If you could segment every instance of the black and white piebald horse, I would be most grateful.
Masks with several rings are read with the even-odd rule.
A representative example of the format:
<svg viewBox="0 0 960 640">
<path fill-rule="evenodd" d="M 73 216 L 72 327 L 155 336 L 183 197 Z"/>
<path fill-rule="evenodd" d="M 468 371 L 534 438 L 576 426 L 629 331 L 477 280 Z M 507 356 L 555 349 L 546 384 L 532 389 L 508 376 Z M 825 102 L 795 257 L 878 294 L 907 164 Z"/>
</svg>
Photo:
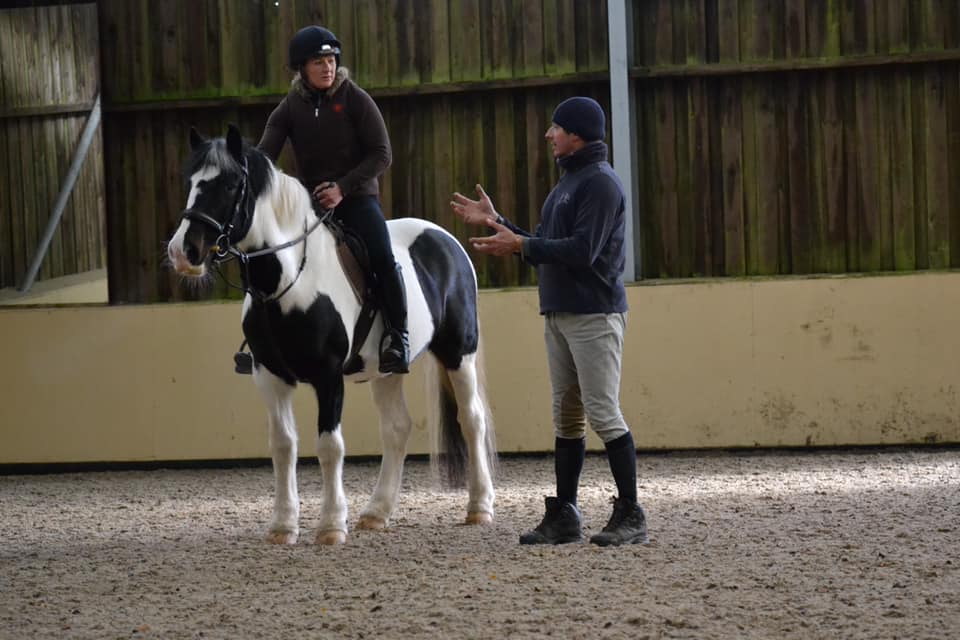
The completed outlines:
<svg viewBox="0 0 960 640">
<path fill-rule="evenodd" d="M 242 308 L 242 329 L 254 358 L 253 379 L 267 406 L 269 436 L 276 486 L 273 518 L 267 539 L 270 543 L 293 544 L 299 536 L 299 502 L 296 474 L 298 436 L 292 408 L 292 392 L 299 381 L 312 385 L 318 404 L 318 450 L 323 492 L 317 544 L 336 544 L 346 541 L 348 513 L 342 482 L 344 451 L 341 422 L 345 380 L 371 382 L 373 400 L 379 412 L 383 453 L 378 482 L 356 525 L 363 530 L 386 527 L 398 501 L 407 441 L 412 425 L 403 394 L 403 376 L 378 373 L 379 342 L 384 327 L 378 315 L 359 353 L 365 366 L 359 374 L 343 375 L 361 307 L 336 253 L 336 237 L 315 212 L 308 191 L 298 180 L 283 173 L 261 152 L 245 143 L 233 125 L 225 138 L 205 139 L 191 130 L 192 153 L 187 163 L 189 195 L 181 221 L 167 248 L 168 259 L 178 273 L 203 279 L 210 259 L 240 258 L 246 295 Z M 479 337 L 476 276 L 469 258 L 457 240 L 440 227 L 420 219 L 397 219 L 388 222 L 395 258 L 402 269 L 406 288 L 411 356 L 426 355 L 430 430 L 437 447 L 434 458 L 448 478 L 465 478 L 468 487 L 467 524 L 492 522 L 494 510 L 493 467 L 496 459 L 493 428 L 478 360 Z"/>
</svg>

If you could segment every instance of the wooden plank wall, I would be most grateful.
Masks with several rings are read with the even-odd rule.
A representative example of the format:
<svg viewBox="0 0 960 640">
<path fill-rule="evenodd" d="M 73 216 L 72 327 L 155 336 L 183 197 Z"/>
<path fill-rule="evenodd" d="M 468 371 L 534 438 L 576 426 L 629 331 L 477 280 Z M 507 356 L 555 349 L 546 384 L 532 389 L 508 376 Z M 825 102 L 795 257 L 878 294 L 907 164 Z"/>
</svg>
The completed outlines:
<svg viewBox="0 0 960 640">
<path fill-rule="evenodd" d="M 436 221 L 464 240 L 480 231 L 465 229 L 448 207 L 453 190 L 469 191 L 481 181 L 503 212 L 521 224 L 533 226 L 556 173 L 543 136 L 554 104 L 576 92 L 594 96 L 606 106 L 607 28 L 606 3 L 571 0 L 358 0 L 299 0 L 279 3 L 205 2 L 102 0 L 99 4 L 104 75 L 106 166 L 110 236 L 110 296 L 112 302 L 139 302 L 236 296 L 236 292 L 217 279 L 201 289 L 186 289 L 163 264 L 163 243 L 176 228 L 186 195 L 179 168 L 187 152 L 187 133 L 191 125 L 209 135 L 222 135 L 228 122 L 237 123 L 248 140 L 258 140 L 269 113 L 289 87 L 291 74 L 286 68 L 287 43 L 298 27 L 321 23 L 334 31 L 344 44 L 342 62 L 379 103 L 391 135 L 395 163 L 382 179 L 382 200 L 388 216 L 413 215 Z M 530 282 L 536 274 L 514 262 L 477 256 L 476 263 L 482 285 L 495 286 Z M 279 164 L 292 173 L 295 169 L 288 146 Z"/>
<path fill-rule="evenodd" d="M 20 285 L 45 229 L 97 93 L 99 81 L 97 12 L 95 4 L 0 10 L 0 202 L 0 288 Z M 103 268 L 106 263 L 102 143 L 98 132 L 37 278 L 44 279 Z"/>
<path fill-rule="evenodd" d="M 953 179 L 960 167 L 960 4 L 937 0 L 635 0 L 635 83 L 638 123 L 639 184 L 642 272 L 646 278 L 856 272 L 960 267 L 960 181 Z M 232 295 L 220 282 L 202 291 L 186 291 L 162 265 L 162 244 L 176 224 L 185 195 L 179 169 L 190 124 L 213 136 L 235 121 L 250 140 L 258 139 L 269 112 L 287 89 L 286 44 L 297 28 L 313 22 L 331 27 L 344 43 L 343 62 L 379 103 L 391 132 L 396 161 L 381 183 L 387 215 L 417 215 L 439 222 L 464 240 L 476 231 L 462 228 L 447 207 L 450 193 L 483 181 L 502 210 L 521 224 L 534 226 L 556 170 L 542 138 L 552 107 L 564 97 L 583 92 L 608 106 L 606 2 L 571 0 L 301 0 L 276 4 L 209 0 L 188 4 L 171 0 L 101 0 L 99 6 L 105 94 L 111 297 L 114 302 L 204 298 Z M 483 286 L 533 283 L 534 272 L 513 262 L 475 257 Z M 294 170 L 288 151 L 279 164 Z"/>
<path fill-rule="evenodd" d="M 814 2 L 807 0 L 645 0 L 635 3 L 635 39 L 637 114 L 641 124 L 639 144 L 643 274 L 650 278 L 856 272 L 949 268 L 960 266 L 960 114 L 960 3 L 904 0 Z"/>
</svg>

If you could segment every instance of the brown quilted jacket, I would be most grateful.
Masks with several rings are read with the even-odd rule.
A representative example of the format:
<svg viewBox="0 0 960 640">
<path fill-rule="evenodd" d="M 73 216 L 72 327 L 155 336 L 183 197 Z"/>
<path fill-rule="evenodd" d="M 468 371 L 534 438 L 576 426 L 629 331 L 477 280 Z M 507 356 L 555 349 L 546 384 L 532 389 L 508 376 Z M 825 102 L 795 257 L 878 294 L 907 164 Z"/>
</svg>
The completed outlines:
<svg viewBox="0 0 960 640">
<path fill-rule="evenodd" d="M 390 166 L 392 158 L 390 142 L 383 118 L 373 99 L 350 78 L 347 69 L 340 67 L 332 88 L 324 92 L 313 92 L 296 76 L 290 90 L 270 115 L 258 146 L 275 162 L 288 138 L 293 146 L 300 180 L 311 190 L 320 182 L 336 181 L 345 196 L 354 194 L 379 195 L 378 177 Z"/>
</svg>

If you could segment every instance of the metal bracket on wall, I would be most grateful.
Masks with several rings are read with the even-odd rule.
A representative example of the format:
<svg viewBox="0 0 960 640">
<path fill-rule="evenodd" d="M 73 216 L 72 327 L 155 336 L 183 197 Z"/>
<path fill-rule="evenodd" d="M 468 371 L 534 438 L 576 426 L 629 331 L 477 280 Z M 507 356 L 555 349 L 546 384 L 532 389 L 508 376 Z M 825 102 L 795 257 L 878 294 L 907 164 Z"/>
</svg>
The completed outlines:
<svg viewBox="0 0 960 640">
<path fill-rule="evenodd" d="M 100 97 L 98 93 L 82 134 L 67 175 L 62 186 L 45 230 L 22 283 L 18 289 L 21 293 L 29 291 L 33 285 L 42 263 L 49 249 L 50 244 L 60 222 L 68 200 L 76 183 L 80 170 L 89 150 L 101 118 L 101 110 Z"/>
</svg>

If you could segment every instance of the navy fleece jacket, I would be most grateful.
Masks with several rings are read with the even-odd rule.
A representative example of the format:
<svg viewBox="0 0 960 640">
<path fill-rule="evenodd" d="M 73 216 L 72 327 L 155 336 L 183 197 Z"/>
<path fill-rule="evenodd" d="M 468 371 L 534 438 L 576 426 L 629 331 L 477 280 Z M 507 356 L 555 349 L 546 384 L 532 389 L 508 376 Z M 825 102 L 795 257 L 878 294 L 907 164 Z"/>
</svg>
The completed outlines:
<svg viewBox="0 0 960 640">
<path fill-rule="evenodd" d="M 627 308 L 623 279 L 625 260 L 625 198 L 621 182 L 607 161 L 607 145 L 600 141 L 588 144 L 573 154 L 562 158 L 558 162 L 563 171 L 560 180 L 548 196 L 542 208 L 540 223 L 532 234 L 504 221 L 511 230 L 523 236 L 523 258 L 538 269 L 540 312 L 599 313 L 625 312 Z"/>
</svg>

